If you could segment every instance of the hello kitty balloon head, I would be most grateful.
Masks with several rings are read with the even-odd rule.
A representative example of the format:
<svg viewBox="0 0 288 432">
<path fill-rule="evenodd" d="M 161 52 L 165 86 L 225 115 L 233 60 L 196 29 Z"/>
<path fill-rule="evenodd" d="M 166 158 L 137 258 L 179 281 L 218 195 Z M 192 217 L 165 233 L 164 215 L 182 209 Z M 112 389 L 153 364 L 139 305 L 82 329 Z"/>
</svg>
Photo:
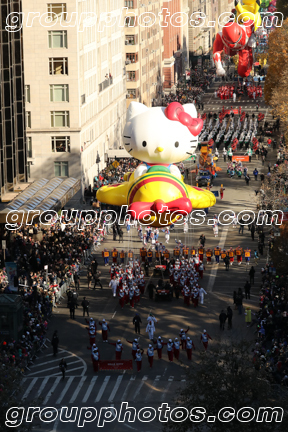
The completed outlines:
<svg viewBox="0 0 288 432">
<path fill-rule="evenodd" d="M 198 145 L 198 137 L 203 127 L 203 121 L 197 117 L 197 112 L 194 104 L 188 104 L 182 105 L 177 102 L 173 102 L 166 107 L 158 107 L 148 108 L 143 104 L 136 102 L 131 102 L 127 111 L 127 116 L 123 136 L 123 141 L 126 149 L 131 156 L 141 161 L 162 164 L 177 163 L 190 157 L 195 151 Z"/>
</svg>

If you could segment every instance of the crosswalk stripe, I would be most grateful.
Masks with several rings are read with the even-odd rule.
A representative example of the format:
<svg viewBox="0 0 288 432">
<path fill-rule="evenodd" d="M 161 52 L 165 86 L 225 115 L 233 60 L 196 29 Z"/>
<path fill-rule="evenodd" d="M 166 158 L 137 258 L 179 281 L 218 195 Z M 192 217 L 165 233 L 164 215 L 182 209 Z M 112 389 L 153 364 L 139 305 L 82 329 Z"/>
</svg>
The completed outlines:
<svg viewBox="0 0 288 432">
<path fill-rule="evenodd" d="M 108 397 L 108 402 L 113 402 L 113 400 L 120 385 L 123 378 L 123 375 L 119 375 L 121 376 L 118 376 L 117 380 L 113 389 L 111 393 L 109 399 Z"/>
<path fill-rule="evenodd" d="M 94 376 L 91 380 L 91 381 L 87 390 L 83 398 L 82 402 L 85 403 L 86 403 L 90 395 L 94 385 L 98 377 L 99 376 Z"/>
<path fill-rule="evenodd" d="M 133 380 L 134 382 L 136 378 L 136 376 L 132 376 L 129 381 L 126 387 L 122 396 L 122 401 L 125 401 L 126 397 L 128 393 L 129 388 L 131 385 Z"/>
<path fill-rule="evenodd" d="M 40 371 L 33 372 L 33 375 L 45 372 L 51 370 L 56 369 L 57 364 L 56 366 L 49 368 L 40 370 Z M 78 362 L 82 360 L 79 359 L 77 360 L 69 363 L 69 366 L 76 363 L 80 363 Z M 58 368 L 59 370 L 59 367 Z"/>
<path fill-rule="evenodd" d="M 161 402 L 163 402 L 165 398 L 165 397 L 169 390 L 172 384 L 172 381 L 167 380 L 169 381 L 167 386 L 165 389 L 164 388 L 160 398 Z"/>
<path fill-rule="evenodd" d="M 83 376 L 85 377 L 82 377 L 79 383 L 70 400 L 69 403 L 73 403 L 76 399 L 85 381 L 87 377 L 88 376 Z"/>
<path fill-rule="evenodd" d="M 37 399 L 41 394 L 41 393 L 43 390 L 45 386 L 48 381 L 49 377 L 46 377 L 43 381 L 37 393 L 37 397 L 36 395 Z"/>
<path fill-rule="evenodd" d="M 108 383 L 110 379 L 110 376 L 106 376 L 102 385 L 95 400 L 95 402 L 99 402 L 103 394 Z"/>
<path fill-rule="evenodd" d="M 39 378 L 34 378 L 29 385 L 24 394 L 22 398 L 23 399 L 27 398 L 27 397 L 32 389 L 34 385 L 38 379 Z"/>
<path fill-rule="evenodd" d="M 61 377 L 57 377 L 54 383 L 51 388 L 47 394 L 45 400 L 44 398 L 43 405 L 45 406 L 50 398 L 52 394 L 55 390 L 57 386 L 61 379 Z"/>
<path fill-rule="evenodd" d="M 74 379 L 74 377 L 69 377 L 69 378 L 65 386 L 56 402 L 56 404 L 60 404 L 68 390 Z"/>
<path fill-rule="evenodd" d="M 70 370 L 66 373 L 66 376 L 69 376 L 70 372 L 80 369 L 84 368 L 83 367 L 83 365 L 72 369 L 68 369 Z M 58 376 L 62 374 L 62 372 L 58 372 L 60 373 L 56 373 L 49 376 Z"/>
<path fill-rule="evenodd" d="M 132 400 L 135 401 L 136 399 L 136 398 L 140 392 L 144 383 L 148 378 L 149 377 L 145 375 L 142 379 L 142 380 L 135 392 Z"/>
<path fill-rule="evenodd" d="M 161 375 L 157 375 L 152 384 L 151 387 L 147 393 L 145 400 L 145 402 L 149 400 L 153 392 L 153 391 L 157 391 L 156 386 L 159 381 L 161 377 Z"/>
<path fill-rule="evenodd" d="M 31 368 L 33 368 L 47 364 L 55 362 L 58 362 L 59 364 L 59 359 L 56 358 L 53 360 L 41 363 L 37 363 L 31 366 Z M 61 358 L 65 359 L 64 360 L 71 357 L 76 357 L 73 355 L 69 355 L 65 357 L 60 356 L 62 357 Z"/>
</svg>

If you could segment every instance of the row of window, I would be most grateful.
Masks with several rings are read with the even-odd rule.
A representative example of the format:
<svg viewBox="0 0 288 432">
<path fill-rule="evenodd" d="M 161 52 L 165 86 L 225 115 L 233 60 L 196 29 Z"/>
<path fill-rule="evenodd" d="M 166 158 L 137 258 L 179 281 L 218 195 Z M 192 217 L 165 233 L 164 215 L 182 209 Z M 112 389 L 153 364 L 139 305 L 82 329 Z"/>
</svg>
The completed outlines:
<svg viewBox="0 0 288 432">
<path fill-rule="evenodd" d="M 50 85 L 50 102 L 69 102 L 69 85 L 65 84 L 52 84 L 54 85 Z M 25 99 L 26 103 L 30 103 L 31 101 L 30 85 L 25 85 Z"/>
<path fill-rule="evenodd" d="M 54 162 L 54 173 L 55 177 L 69 177 L 69 166 L 68 162 L 64 161 L 60 161 L 58 162 Z M 30 164 L 28 161 L 27 168 L 27 172 L 28 178 L 31 178 L 31 171 Z"/>
<path fill-rule="evenodd" d="M 50 114 L 50 121 L 51 127 L 70 127 L 70 115 L 69 111 L 51 111 Z M 27 128 L 31 128 L 31 113 L 30 111 L 26 111 L 26 126 Z"/>
<path fill-rule="evenodd" d="M 57 152 L 61 153 L 66 152 L 70 153 L 71 150 L 70 145 L 70 136 L 52 136 L 51 139 L 51 148 L 52 152 Z M 32 137 L 27 137 L 27 156 L 31 158 L 32 158 Z"/>
</svg>

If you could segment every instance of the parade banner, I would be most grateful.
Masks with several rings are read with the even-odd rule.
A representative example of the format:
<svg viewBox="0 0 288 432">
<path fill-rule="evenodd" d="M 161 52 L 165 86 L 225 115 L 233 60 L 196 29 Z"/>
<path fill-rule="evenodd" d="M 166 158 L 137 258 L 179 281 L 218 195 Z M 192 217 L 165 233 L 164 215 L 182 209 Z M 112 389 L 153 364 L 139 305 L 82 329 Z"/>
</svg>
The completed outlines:
<svg viewBox="0 0 288 432">
<path fill-rule="evenodd" d="M 99 366 L 99 370 L 133 370 L 133 364 L 132 360 L 116 360 L 112 361 L 99 361 L 98 366 Z"/>
<path fill-rule="evenodd" d="M 249 162 L 249 156 L 232 156 L 232 161 L 236 161 Z"/>
<path fill-rule="evenodd" d="M 7 275 L 8 279 L 9 289 L 10 287 L 11 291 L 17 292 L 18 291 L 18 287 L 15 287 L 14 284 L 14 278 L 17 277 L 17 264 L 13 262 L 6 262 L 5 265 Z"/>
</svg>

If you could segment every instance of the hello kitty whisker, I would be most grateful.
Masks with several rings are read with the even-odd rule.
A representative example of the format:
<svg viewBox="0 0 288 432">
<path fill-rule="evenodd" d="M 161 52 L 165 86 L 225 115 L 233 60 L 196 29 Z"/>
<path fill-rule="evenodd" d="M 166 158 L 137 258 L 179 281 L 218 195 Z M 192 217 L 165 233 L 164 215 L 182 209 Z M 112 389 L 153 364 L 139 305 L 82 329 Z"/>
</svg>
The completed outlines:
<svg viewBox="0 0 288 432">
<path fill-rule="evenodd" d="M 197 142 L 197 140 L 192 140 L 189 142 Z"/>
<path fill-rule="evenodd" d="M 125 145 L 130 145 L 130 143 L 125 143 Z"/>
<path fill-rule="evenodd" d="M 132 150 L 131 148 L 128 152 L 130 153 Z"/>
<path fill-rule="evenodd" d="M 186 152 L 186 154 L 192 155 L 192 153 Z"/>
<path fill-rule="evenodd" d="M 123 137 L 126 138 L 130 138 L 132 137 L 126 136 Z"/>
</svg>

